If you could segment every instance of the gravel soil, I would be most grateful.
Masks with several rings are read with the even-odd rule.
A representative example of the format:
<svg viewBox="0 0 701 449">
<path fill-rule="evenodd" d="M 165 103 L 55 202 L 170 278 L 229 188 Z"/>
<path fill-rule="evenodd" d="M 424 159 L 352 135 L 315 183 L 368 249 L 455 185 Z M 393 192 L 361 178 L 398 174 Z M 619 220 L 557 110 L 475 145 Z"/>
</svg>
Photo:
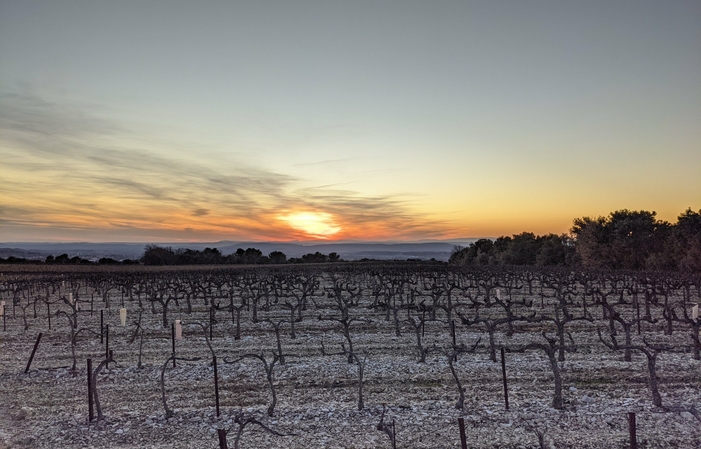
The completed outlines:
<svg viewBox="0 0 701 449">
<path fill-rule="evenodd" d="M 171 353 L 170 328 L 162 328 L 160 315 L 144 311 L 143 367 L 138 368 L 139 340 L 128 342 L 134 333 L 135 304 L 126 304 L 129 314 L 127 326 L 120 326 L 118 304 L 104 310 L 115 360 L 96 377 L 104 419 L 88 422 L 86 359 L 91 357 L 96 367 L 106 351 L 98 335 L 83 331 L 76 340 L 77 371 L 71 372 L 72 359 L 68 319 L 53 315 L 50 331 L 45 312 L 28 319 L 28 330 L 8 306 L 4 331 L 0 319 L 0 448 L 218 448 L 217 429 L 226 429 L 229 447 L 233 447 L 242 421 L 249 420 L 237 442 L 240 448 L 392 448 L 388 434 L 377 429 L 385 404 L 384 424 L 394 424 L 398 448 L 460 448 L 459 418 L 464 418 L 468 448 L 630 448 L 628 412 L 636 412 L 638 448 L 701 448 L 701 426 L 696 409 L 701 403 L 701 364 L 687 351 L 660 353 L 657 364 L 663 407 L 654 407 L 648 385 L 647 357 L 635 351 L 631 362 L 623 362 L 623 353 L 606 348 L 596 335 L 596 324 L 584 322 L 570 325 L 577 351 L 566 353 L 566 361 L 559 363 L 563 382 L 564 409 L 553 409 L 554 377 L 546 354 L 539 350 L 506 353 L 509 411 L 505 409 L 501 363 L 490 361 L 486 334 L 480 326 L 457 325 L 457 343 L 470 347 L 481 338 L 474 351 L 459 354 L 454 367 L 465 390 L 464 409 L 455 408 L 458 393 L 445 350 L 430 352 L 425 363 L 418 363 L 415 328 L 403 322 L 400 337 L 381 312 L 360 309 L 351 311 L 360 320 L 351 325 L 353 345 L 364 367 L 362 411 L 358 406 L 358 363 L 349 364 L 341 349 L 344 338 L 339 323 L 317 319 L 318 312 L 310 310 L 296 328 L 297 338 L 290 338 L 288 322 L 282 325 L 281 343 L 287 360 L 274 366 L 273 378 L 277 399 L 272 418 L 266 412 L 272 398 L 261 360 L 252 357 L 228 364 L 244 354 L 262 354 L 269 364 L 278 345 L 270 323 L 253 323 L 245 310 L 242 317 L 242 339 L 234 340 L 234 326 L 226 312 L 217 315 L 212 346 L 217 355 L 221 415 L 216 415 L 212 358 L 201 328 L 186 322 L 207 320 L 207 308 L 196 308 L 189 316 L 175 307 L 171 317 L 184 320 L 183 339 L 177 342 L 177 368 L 166 362 Z M 545 339 L 533 325 L 516 327 L 513 337 L 497 331 L 495 343 L 513 349 Z M 424 346 L 450 347 L 450 332 L 444 320 L 426 323 Z M 78 327 L 98 331 L 100 322 L 98 311 L 80 313 Z M 665 338 L 681 346 L 689 344 L 687 329 Z M 44 333 L 28 374 L 24 371 L 38 333 Z M 174 415 L 166 419 L 160 384 L 162 370 L 167 403 Z"/>
</svg>

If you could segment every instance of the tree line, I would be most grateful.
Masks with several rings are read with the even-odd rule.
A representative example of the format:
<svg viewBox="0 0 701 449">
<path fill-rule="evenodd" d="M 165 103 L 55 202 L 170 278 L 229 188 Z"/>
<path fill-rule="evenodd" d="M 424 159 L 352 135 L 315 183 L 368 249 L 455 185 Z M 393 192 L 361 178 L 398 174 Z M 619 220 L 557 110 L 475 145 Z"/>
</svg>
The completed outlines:
<svg viewBox="0 0 701 449">
<path fill-rule="evenodd" d="M 339 255 L 333 251 L 327 255 L 319 252 L 306 254 L 298 258 L 288 258 L 282 251 L 272 251 L 266 257 L 259 249 L 253 248 L 242 249 L 238 248 L 235 252 L 225 256 L 216 248 L 205 248 L 203 251 L 183 248 L 177 249 L 150 244 L 145 247 L 144 253 L 140 260 L 145 265 L 206 265 L 239 264 L 253 265 L 264 264 L 326 263 L 342 261 Z"/>
<path fill-rule="evenodd" d="M 574 219 L 569 234 L 556 235 L 550 234 L 539 236 L 529 232 L 525 232 L 511 236 L 503 236 L 496 239 L 481 239 L 464 248 L 456 247 L 450 257 L 450 264 L 471 266 L 500 265 L 578 266 L 595 269 L 634 270 L 654 270 L 696 272 L 701 272 L 701 209 L 697 212 L 690 208 L 678 216 L 677 222 L 673 224 L 656 218 L 656 212 L 621 210 L 610 213 L 607 217 L 584 217 Z"/>
<path fill-rule="evenodd" d="M 244 249 L 240 248 L 235 252 L 225 256 L 216 248 L 206 248 L 202 251 L 184 248 L 175 249 L 152 244 L 145 246 L 144 254 L 139 259 L 130 259 L 118 260 L 108 257 L 103 257 L 96 261 L 83 258 L 78 256 L 70 257 L 65 253 L 58 256 L 48 255 L 44 261 L 12 256 L 5 258 L 0 258 L 0 264 L 10 264 L 83 265 L 136 265 L 140 264 L 154 266 L 185 265 L 212 265 L 235 264 L 257 265 L 263 264 L 329 263 L 342 261 L 340 255 L 334 252 L 323 254 L 319 252 L 305 254 L 297 258 L 289 258 L 282 251 L 273 251 L 266 256 L 260 250 L 253 248 Z"/>
<path fill-rule="evenodd" d="M 70 257 L 65 253 L 58 256 L 48 255 L 43 262 L 41 259 L 33 259 L 21 257 L 11 256 L 7 258 L 0 258 L 0 264 L 22 264 L 37 265 L 41 264 L 52 265 L 138 265 L 140 260 L 132 259 L 127 259 L 119 260 L 109 257 L 103 257 L 96 261 L 95 261 L 77 256 Z"/>
</svg>

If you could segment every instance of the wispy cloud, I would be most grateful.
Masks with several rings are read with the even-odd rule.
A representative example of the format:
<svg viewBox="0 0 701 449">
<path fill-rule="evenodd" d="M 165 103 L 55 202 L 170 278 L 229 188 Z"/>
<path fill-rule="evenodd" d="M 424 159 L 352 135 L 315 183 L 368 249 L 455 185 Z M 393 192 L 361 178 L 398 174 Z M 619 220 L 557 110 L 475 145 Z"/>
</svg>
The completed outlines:
<svg viewBox="0 0 701 449">
<path fill-rule="evenodd" d="M 176 234 L 188 239 L 228 238 L 293 239 L 310 239 L 310 235 L 274 218 L 285 211 L 317 211 L 331 214 L 340 227 L 337 238 L 415 239 L 445 236 L 452 231 L 447 223 L 432 221 L 412 211 L 412 196 L 362 196 L 351 190 L 338 189 L 339 185 L 299 189 L 302 179 L 269 170 L 252 162 L 230 159 L 203 161 L 181 150 L 187 143 L 159 141 L 146 134 L 103 118 L 98 110 L 78 105 L 57 104 L 30 94 L 0 94 L 0 149 L 4 167 L 0 175 L 0 223 L 9 241 L 19 228 L 41 227 L 49 240 L 53 229 L 61 229 L 61 236 L 70 230 L 102 231 L 105 237 L 111 232 L 132 238 L 136 235 L 151 236 L 159 230 L 170 239 Z M 343 159 L 314 162 L 319 165 L 342 163 Z"/>
</svg>

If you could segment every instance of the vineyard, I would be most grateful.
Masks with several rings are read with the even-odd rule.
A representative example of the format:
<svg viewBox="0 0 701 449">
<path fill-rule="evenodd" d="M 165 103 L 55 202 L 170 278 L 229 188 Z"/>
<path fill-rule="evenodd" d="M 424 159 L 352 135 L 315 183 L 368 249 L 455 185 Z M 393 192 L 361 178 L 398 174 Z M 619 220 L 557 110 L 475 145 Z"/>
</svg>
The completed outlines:
<svg viewBox="0 0 701 449">
<path fill-rule="evenodd" d="M 3 304 L 0 327 L 0 449 L 25 447 L 282 448 L 460 448 L 501 448 L 701 448 L 701 319 L 697 316 L 701 294 L 701 275 L 640 272 L 602 272 L 505 267 L 459 268 L 442 264 L 389 262 L 382 264 L 332 264 L 255 267 L 59 267 L 3 266 L 0 289 Z"/>
</svg>

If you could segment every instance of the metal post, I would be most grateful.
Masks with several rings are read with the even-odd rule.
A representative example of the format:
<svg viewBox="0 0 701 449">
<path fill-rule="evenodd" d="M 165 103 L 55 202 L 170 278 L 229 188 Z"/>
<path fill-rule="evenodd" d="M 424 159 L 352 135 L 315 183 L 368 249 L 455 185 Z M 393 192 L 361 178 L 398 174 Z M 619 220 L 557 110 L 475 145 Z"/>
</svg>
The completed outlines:
<svg viewBox="0 0 701 449">
<path fill-rule="evenodd" d="M 34 357 L 41 339 L 42 335 L 41 331 L 38 335 L 37 339 L 34 346 L 30 357 L 24 372 L 28 373 L 29 369 Z"/>
<path fill-rule="evenodd" d="M 454 320 L 451 320 L 450 325 L 450 330 L 451 332 L 453 349 L 455 350 L 456 346 L 456 339 L 455 324 Z M 458 352 L 454 351 L 454 356 L 453 360 L 457 363 L 457 353 Z"/>
<path fill-rule="evenodd" d="M 88 357 L 87 362 L 87 367 L 88 389 L 88 404 L 89 418 L 89 422 L 92 422 L 94 418 L 93 392 L 92 377 L 92 359 Z"/>
<path fill-rule="evenodd" d="M 460 433 L 461 447 L 463 449 L 467 449 L 466 434 L 465 432 L 464 419 L 463 417 L 459 417 L 458 420 Z"/>
<path fill-rule="evenodd" d="M 505 352 L 503 347 L 501 347 L 501 362 L 502 370 L 503 384 L 504 392 L 505 408 L 508 412 L 509 408 L 507 381 L 505 363 Z"/>
<path fill-rule="evenodd" d="M 215 392 L 215 396 L 216 414 L 218 418 L 220 415 L 220 403 L 219 398 L 218 381 L 217 360 L 216 356 L 213 356 L 214 381 Z"/>
<path fill-rule="evenodd" d="M 630 449 L 638 449 L 636 430 L 636 418 L 634 412 L 628 412 L 628 419 L 630 438 Z"/>
<path fill-rule="evenodd" d="M 105 327 L 105 345 L 106 343 L 105 351 L 105 355 L 107 362 L 109 359 L 109 352 L 110 354 L 109 347 L 109 327 L 108 323 Z M 105 369 L 109 369 L 108 365 L 108 361 L 105 366 Z"/>
<path fill-rule="evenodd" d="M 103 344 L 104 342 L 104 314 L 102 309 L 100 312 L 100 343 Z"/>
<path fill-rule="evenodd" d="M 173 368 L 177 367 L 176 366 L 175 351 L 175 323 L 171 323 L 171 332 L 172 346 L 173 364 Z"/>
</svg>

